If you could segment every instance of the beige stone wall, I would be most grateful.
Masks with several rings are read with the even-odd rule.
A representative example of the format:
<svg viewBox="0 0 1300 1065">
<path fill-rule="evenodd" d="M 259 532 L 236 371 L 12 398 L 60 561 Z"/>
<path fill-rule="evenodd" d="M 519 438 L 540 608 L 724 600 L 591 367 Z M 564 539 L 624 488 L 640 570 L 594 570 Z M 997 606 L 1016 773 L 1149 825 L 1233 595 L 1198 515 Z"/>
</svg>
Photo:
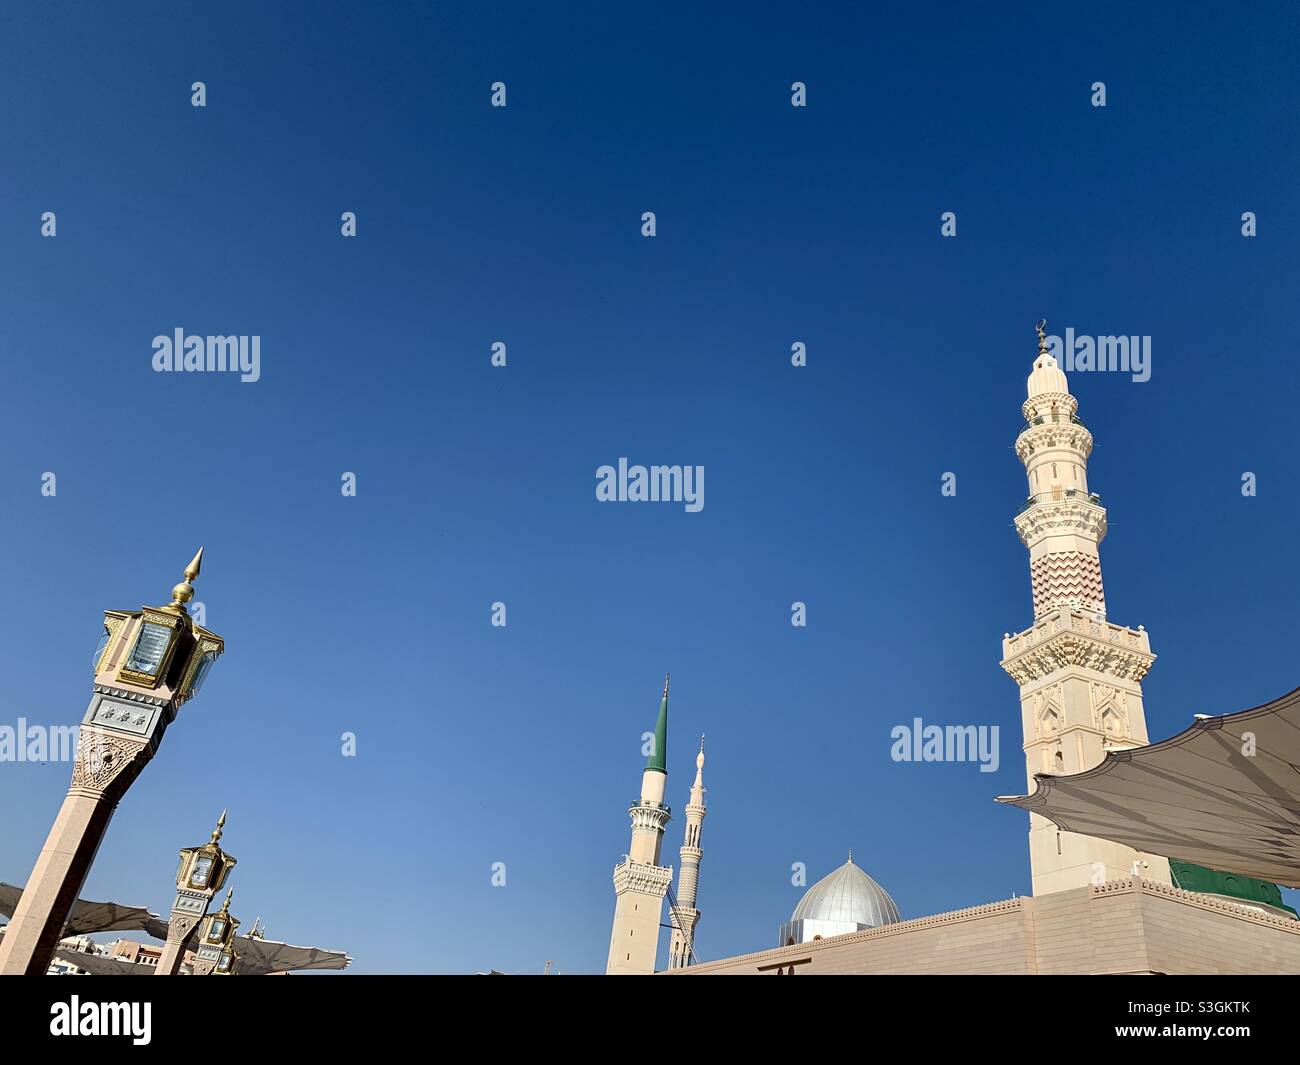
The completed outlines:
<svg viewBox="0 0 1300 1065">
<path fill-rule="evenodd" d="M 1184 974 L 1300 974 L 1300 921 L 1244 913 L 1233 905 L 1163 885 L 1145 884 L 1141 894 L 1147 950 L 1155 971 Z"/>
<path fill-rule="evenodd" d="M 1300 974 L 1300 922 L 1266 916 L 1163 884 L 1126 878 L 1095 887 L 1081 888 L 1036 898 L 1020 898 L 905 922 L 874 930 L 692 966 L 676 974 L 828 975 L 841 974 L 1093 974 L 1164 973 Z"/>
<path fill-rule="evenodd" d="M 695 966 L 675 971 L 682 974 L 773 974 L 793 966 L 794 974 L 1018 973 L 1032 972 L 1032 945 L 1025 908 L 1030 899 L 1015 899 L 905 922 L 880 928 Z"/>
</svg>

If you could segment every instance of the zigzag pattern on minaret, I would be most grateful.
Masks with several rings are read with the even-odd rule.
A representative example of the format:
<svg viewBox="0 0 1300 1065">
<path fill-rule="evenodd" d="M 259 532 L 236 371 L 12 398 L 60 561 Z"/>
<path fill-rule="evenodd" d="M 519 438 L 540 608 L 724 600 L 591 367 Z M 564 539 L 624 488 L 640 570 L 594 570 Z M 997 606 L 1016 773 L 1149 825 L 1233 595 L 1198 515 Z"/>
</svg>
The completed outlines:
<svg viewBox="0 0 1300 1065">
<path fill-rule="evenodd" d="M 1104 594 L 1100 562 L 1096 556 L 1075 551 L 1050 553 L 1031 563 L 1031 579 L 1034 615 L 1036 620 L 1057 607 L 1074 605 L 1089 610 L 1104 610 Z"/>
</svg>

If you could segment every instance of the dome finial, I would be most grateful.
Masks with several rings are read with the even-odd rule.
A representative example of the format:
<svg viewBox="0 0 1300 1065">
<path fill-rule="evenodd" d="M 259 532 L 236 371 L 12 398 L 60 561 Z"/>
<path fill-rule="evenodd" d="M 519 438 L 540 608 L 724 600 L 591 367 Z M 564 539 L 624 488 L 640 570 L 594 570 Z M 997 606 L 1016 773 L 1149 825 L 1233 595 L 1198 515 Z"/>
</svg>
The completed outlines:
<svg viewBox="0 0 1300 1065">
<path fill-rule="evenodd" d="M 848 863 L 851 864 L 853 863 L 853 852 L 851 847 L 848 851 Z"/>
</svg>

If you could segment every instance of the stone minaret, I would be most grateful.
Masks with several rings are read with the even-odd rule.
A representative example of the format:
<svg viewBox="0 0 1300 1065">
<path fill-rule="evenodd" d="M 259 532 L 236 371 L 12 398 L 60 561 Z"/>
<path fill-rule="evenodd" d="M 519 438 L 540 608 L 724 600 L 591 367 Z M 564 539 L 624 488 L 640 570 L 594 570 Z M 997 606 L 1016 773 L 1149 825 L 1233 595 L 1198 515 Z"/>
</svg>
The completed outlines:
<svg viewBox="0 0 1300 1065">
<path fill-rule="evenodd" d="M 687 967 L 691 964 L 695 928 L 699 918 L 699 911 L 696 906 L 700 862 L 702 857 L 701 838 L 702 822 L 706 813 L 702 772 L 705 760 L 704 740 L 701 736 L 700 750 L 696 759 L 697 771 L 686 809 L 686 825 L 683 845 L 680 849 L 681 864 L 678 883 L 677 905 L 670 908 L 673 920 L 670 947 L 669 968 L 674 969 Z"/>
<path fill-rule="evenodd" d="M 672 812 L 664 803 L 666 788 L 666 739 L 669 683 L 666 678 L 652 745 L 643 775 L 640 797 L 630 808 L 632 835 L 629 853 L 613 872 L 616 903 L 606 974 L 651 974 L 655 970 L 663 900 L 671 881 L 672 869 L 658 865 L 664 828 Z"/>
<path fill-rule="evenodd" d="M 1028 397 L 1021 410 L 1026 420 L 1014 444 L 1027 472 L 1030 495 L 1015 517 L 1016 530 L 1029 551 L 1034 624 L 1026 631 L 1004 637 L 1002 666 L 1020 686 L 1024 747 L 1031 792 L 1035 773 L 1075 774 L 1099 765 L 1108 749 L 1130 748 L 1148 743 L 1141 684 L 1154 660 L 1144 628 L 1134 630 L 1108 622 L 1098 548 L 1107 530 L 1106 511 L 1087 485 L 1087 461 L 1093 445 L 1092 435 L 1077 415 L 1077 401 L 1070 393 L 1066 377 L 1049 351 L 1043 321 L 1038 326 L 1038 354 L 1028 379 Z M 1151 880 L 1171 881 L 1167 860 L 1108 841 L 1063 831 L 1043 817 L 1031 813 L 1030 850 L 1033 895 L 1041 895 L 1137 874 Z"/>
</svg>

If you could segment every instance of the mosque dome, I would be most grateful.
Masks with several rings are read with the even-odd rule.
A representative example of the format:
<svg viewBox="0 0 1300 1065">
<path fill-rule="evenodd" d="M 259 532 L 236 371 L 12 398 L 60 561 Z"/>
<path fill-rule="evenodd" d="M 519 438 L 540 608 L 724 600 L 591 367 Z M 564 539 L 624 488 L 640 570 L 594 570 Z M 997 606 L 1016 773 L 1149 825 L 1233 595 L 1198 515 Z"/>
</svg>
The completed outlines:
<svg viewBox="0 0 1300 1065">
<path fill-rule="evenodd" d="M 780 943 L 801 942 L 897 923 L 901 918 L 895 902 L 883 888 L 854 862 L 851 852 L 848 861 L 808 889 L 794 910 L 789 921 L 781 926 Z"/>
</svg>

